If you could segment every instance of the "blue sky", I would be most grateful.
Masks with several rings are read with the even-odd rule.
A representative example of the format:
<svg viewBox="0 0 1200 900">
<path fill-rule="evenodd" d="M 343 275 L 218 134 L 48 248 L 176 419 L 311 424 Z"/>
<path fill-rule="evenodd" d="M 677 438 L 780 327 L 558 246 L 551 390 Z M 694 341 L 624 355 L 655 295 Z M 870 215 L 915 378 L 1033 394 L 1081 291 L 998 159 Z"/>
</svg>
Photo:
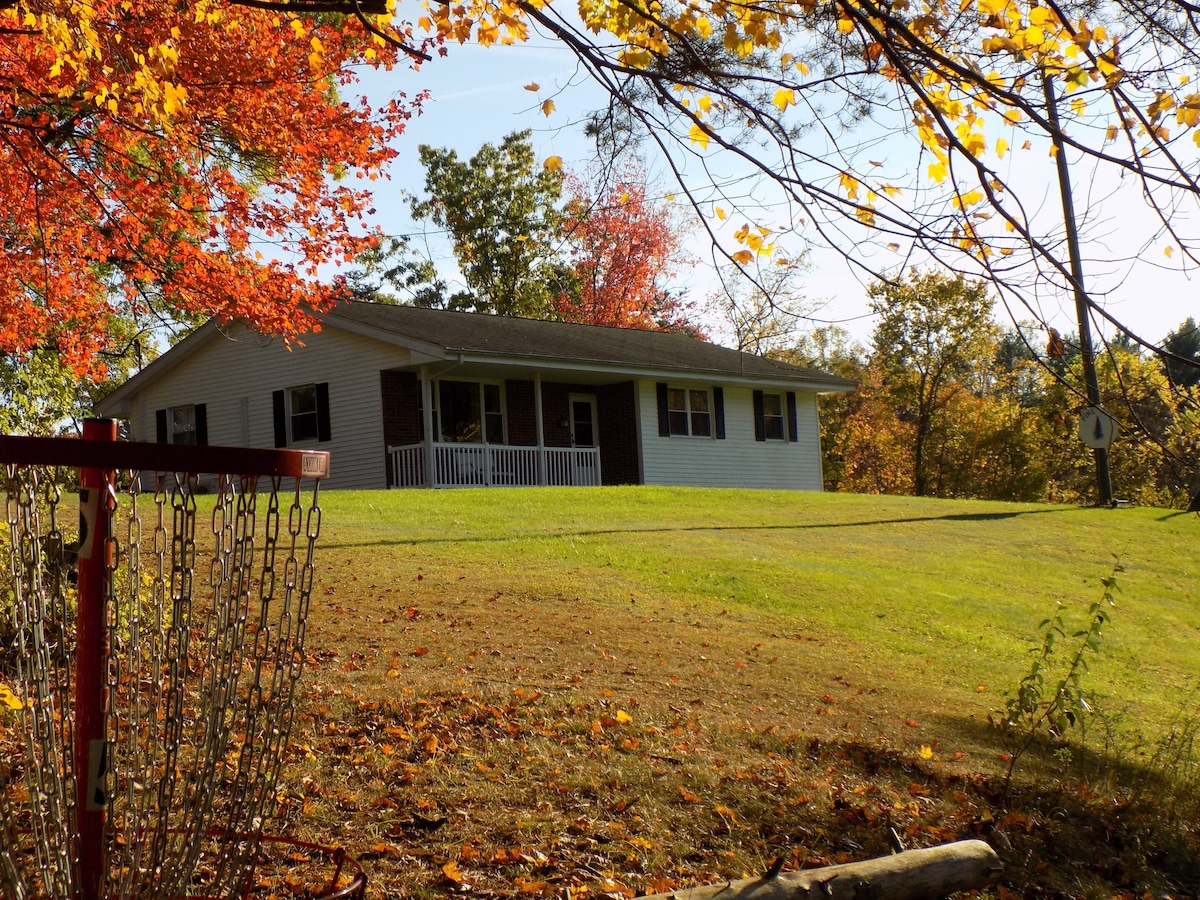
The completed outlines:
<svg viewBox="0 0 1200 900">
<path fill-rule="evenodd" d="M 388 234 L 419 234 L 427 226 L 412 221 L 400 196 L 402 190 L 420 191 L 424 177 L 417 155 L 420 143 L 456 149 L 461 157 L 470 157 L 483 143 L 496 143 L 513 130 L 532 129 L 535 149 L 540 157 L 560 156 L 568 167 L 584 168 L 592 149 L 579 124 L 588 111 L 603 105 L 603 94 L 578 73 L 570 55 L 550 42 L 534 37 L 528 44 L 506 47 L 450 46 L 448 56 L 423 65 L 418 73 L 406 68 L 365 75 L 362 87 L 367 96 L 383 100 L 393 92 L 432 91 L 421 116 L 414 118 L 395 147 L 399 154 L 392 167 L 390 183 L 377 184 L 376 223 Z M 1085 276 L 1091 288 L 1103 293 L 1108 310 L 1150 339 L 1158 339 L 1189 315 L 1200 317 L 1200 303 L 1194 282 L 1178 273 L 1179 261 L 1166 258 L 1156 246 L 1145 252 L 1151 263 L 1130 272 L 1105 261 L 1118 258 L 1129 243 L 1125 226 L 1140 216 L 1136 190 L 1107 201 L 1101 214 L 1099 195 L 1104 192 L 1083 169 L 1073 172 L 1079 216 L 1099 215 L 1094 242 L 1086 250 Z M 813 255 L 813 267 L 802 280 L 809 299 L 826 303 L 813 314 L 815 320 L 841 323 L 865 344 L 873 326 L 867 313 L 864 281 L 835 253 L 827 251 Z M 677 283 L 696 300 L 703 299 L 715 286 L 705 237 L 697 233 L 690 246 L 696 262 Z M 1062 332 L 1076 331 L 1072 297 L 1048 297 L 1042 311 Z M 431 235 L 428 247 L 446 274 L 455 271 L 448 245 Z M 1013 153 L 1014 165 L 1052 173 L 1040 154 L 1022 159 Z M 1049 176 L 1041 200 L 1049 215 L 1061 215 Z M 541 103 L 553 98 L 556 109 L 549 117 L 542 114 Z M 997 319 L 1007 325 L 1004 311 L 997 309 Z M 672 189 L 666 178 L 660 179 L 664 191 Z M 901 159 L 908 150 L 898 146 L 896 156 Z M 535 93 L 524 88 L 532 83 L 540 87 Z"/>
<path fill-rule="evenodd" d="M 425 174 L 417 159 L 420 144 L 454 148 L 462 158 L 470 157 L 485 143 L 497 143 L 513 131 L 530 129 L 538 158 L 561 157 L 567 167 L 583 170 L 594 149 L 581 130 L 586 113 L 603 105 L 604 93 L 577 73 L 573 58 L 556 46 L 535 39 L 528 44 L 508 47 L 451 46 L 449 56 L 423 64 L 419 72 L 398 68 L 389 73 L 370 73 L 361 84 L 368 97 L 387 98 L 393 90 L 412 94 L 424 88 L 432 91 L 421 115 L 412 119 L 395 147 L 399 155 L 393 163 L 390 184 L 378 188 L 375 221 L 388 234 L 418 234 L 433 226 L 413 222 L 399 198 L 402 190 L 420 192 Z M 863 285 L 851 276 L 842 259 L 830 259 L 831 264 L 809 272 L 803 280 L 806 295 L 825 306 L 813 313 L 816 322 L 836 321 L 850 328 L 865 343 L 870 333 Z M 674 282 L 696 302 L 717 289 L 706 237 L 696 230 L 690 242 L 692 267 L 684 268 Z M 455 267 L 450 249 L 431 234 L 429 246 L 436 260 L 449 271 Z M 652 156 L 646 163 L 664 194 L 677 189 L 657 168 Z M 556 109 L 548 116 L 542 113 L 542 102 L 553 99 Z M 540 87 L 536 92 L 525 89 L 534 83 Z"/>
</svg>

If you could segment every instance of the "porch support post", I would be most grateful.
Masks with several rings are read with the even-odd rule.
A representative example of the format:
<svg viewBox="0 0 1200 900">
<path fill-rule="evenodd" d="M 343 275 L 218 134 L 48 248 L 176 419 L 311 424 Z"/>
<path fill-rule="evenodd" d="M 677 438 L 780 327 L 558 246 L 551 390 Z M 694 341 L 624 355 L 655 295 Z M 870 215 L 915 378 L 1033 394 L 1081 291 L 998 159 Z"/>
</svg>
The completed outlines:
<svg viewBox="0 0 1200 900">
<path fill-rule="evenodd" d="M 535 404 L 536 434 L 538 454 L 538 484 L 544 487 L 547 483 L 547 470 L 544 439 L 541 373 L 536 371 L 534 380 L 535 392 Z"/>
<path fill-rule="evenodd" d="M 435 486 L 433 418 L 433 397 L 427 366 L 421 365 L 420 371 L 424 444 L 425 478 L 426 486 L 431 488 Z"/>
</svg>

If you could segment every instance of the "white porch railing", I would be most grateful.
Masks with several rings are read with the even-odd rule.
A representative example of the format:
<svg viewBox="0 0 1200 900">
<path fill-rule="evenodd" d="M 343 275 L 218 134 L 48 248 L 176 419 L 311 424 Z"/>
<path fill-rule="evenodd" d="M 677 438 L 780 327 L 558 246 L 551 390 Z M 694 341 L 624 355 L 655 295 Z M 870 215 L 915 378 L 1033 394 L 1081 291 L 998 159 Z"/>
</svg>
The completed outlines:
<svg viewBox="0 0 1200 900">
<path fill-rule="evenodd" d="M 433 487 L 504 486 L 597 486 L 601 485 L 599 448 L 546 448 L 456 443 L 435 443 L 432 448 Z M 388 447 L 394 475 L 394 487 L 426 487 L 426 444 Z"/>
</svg>

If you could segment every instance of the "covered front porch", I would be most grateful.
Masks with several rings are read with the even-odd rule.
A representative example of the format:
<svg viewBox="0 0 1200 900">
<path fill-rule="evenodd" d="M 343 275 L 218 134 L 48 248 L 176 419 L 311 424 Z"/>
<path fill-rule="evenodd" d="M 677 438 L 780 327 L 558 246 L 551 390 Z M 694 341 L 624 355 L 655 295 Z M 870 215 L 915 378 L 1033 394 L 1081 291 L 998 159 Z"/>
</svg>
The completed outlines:
<svg viewBox="0 0 1200 900">
<path fill-rule="evenodd" d="M 637 482 L 637 437 L 633 381 L 583 372 L 553 372 L 560 377 L 544 378 L 541 371 L 514 365 L 454 364 L 382 371 L 381 378 L 388 486 L 392 487 L 587 486 Z"/>
<path fill-rule="evenodd" d="M 555 448 L 435 442 L 437 443 L 388 447 L 394 487 L 429 487 L 439 488 L 493 486 L 597 486 L 601 485 L 600 452 L 598 447 Z"/>
</svg>

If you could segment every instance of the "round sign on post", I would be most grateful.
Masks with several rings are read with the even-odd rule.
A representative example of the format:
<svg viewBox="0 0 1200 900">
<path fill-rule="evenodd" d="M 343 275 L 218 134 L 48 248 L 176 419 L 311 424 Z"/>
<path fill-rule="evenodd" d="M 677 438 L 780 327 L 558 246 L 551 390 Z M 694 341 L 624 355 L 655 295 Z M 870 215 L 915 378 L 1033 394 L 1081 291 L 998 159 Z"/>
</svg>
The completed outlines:
<svg viewBox="0 0 1200 900">
<path fill-rule="evenodd" d="M 1106 449 L 1111 445 L 1117 434 L 1118 426 L 1114 417 L 1098 407 L 1090 407 L 1082 413 L 1079 426 L 1079 437 L 1084 444 L 1093 449 Z"/>
</svg>

